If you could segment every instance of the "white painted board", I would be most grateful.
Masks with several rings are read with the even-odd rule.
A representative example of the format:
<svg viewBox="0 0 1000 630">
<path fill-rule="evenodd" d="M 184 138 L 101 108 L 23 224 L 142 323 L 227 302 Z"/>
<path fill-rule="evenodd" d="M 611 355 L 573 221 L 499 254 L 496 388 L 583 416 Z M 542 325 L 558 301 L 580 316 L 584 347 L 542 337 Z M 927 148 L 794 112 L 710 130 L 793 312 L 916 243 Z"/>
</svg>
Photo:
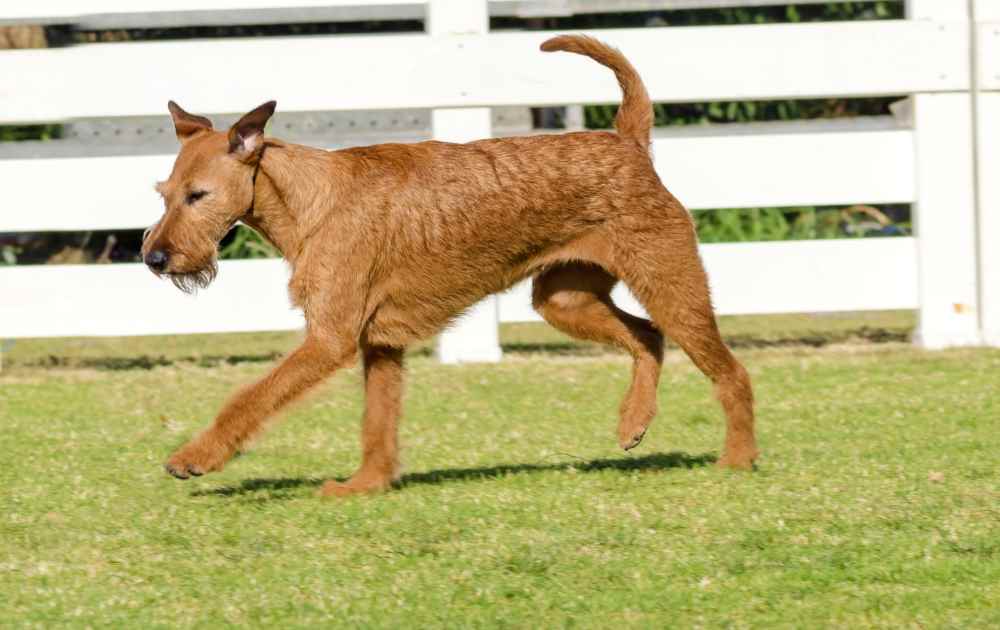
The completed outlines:
<svg viewBox="0 0 1000 630">
<path fill-rule="evenodd" d="M 907 130 L 844 132 L 811 132 L 806 124 L 802 133 L 738 134 L 730 136 L 657 138 L 653 146 L 657 169 L 666 186 L 690 209 L 706 208 L 908 202 L 914 199 L 913 133 Z M 158 220 L 164 209 L 152 184 L 169 176 L 174 156 L 129 156 L 118 157 L 0 160 L 0 182 L 4 182 L 4 198 L 0 213 L 0 232 L 143 228 Z M 933 211 L 949 212 L 946 204 Z"/>
<path fill-rule="evenodd" d="M 762 243 L 707 244 L 701 246 L 701 254 L 709 277 L 716 313 L 721 315 L 913 309 L 918 306 L 916 256 L 914 239 L 906 237 Z M 500 318 L 502 322 L 542 321 L 532 308 L 530 283 L 523 283 L 500 296 Z M 612 297 L 622 309 L 644 317 L 646 313 L 624 285 L 618 284 Z"/>
<path fill-rule="evenodd" d="M 502 106 L 618 102 L 621 94 L 611 72 L 578 55 L 540 53 L 538 47 L 552 32 L 504 32 L 468 36 L 409 34 L 396 35 L 263 38 L 93 44 L 58 49 L 2 51 L 0 63 L 0 122 L 58 121 L 71 118 L 163 114 L 167 100 L 174 99 L 192 113 L 242 112 L 276 97 L 282 110 L 365 110 L 394 108 Z M 621 48 L 640 71 L 655 101 L 731 100 L 879 95 L 962 90 L 969 86 L 968 29 L 956 22 L 888 21 L 670 28 L 612 29 L 589 32 Z M 233 70 L 233 59 L 253 74 Z"/>
<path fill-rule="evenodd" d="M 77 0 L 36 0 L 32 2 L 9 2 L 0 8 L 0 22 L 37 20 L 49 23 L 95 22 L 105 16 L 116 16 L 118 22 L 138 27 L 148 23 L 150 14 L 162 14 L 175 15 L 185 13 L 200 15 L 207 13 L 228 12 L 238 14 L 265 11 L 300 11 L 305 8 L 317 11 L 334 7 L 371 7 L 423 5 L 425 0 L 143 0 L 140 5 L 131 0 L 92 0 L 83 5 Z M 773 4 L 774 0 L 556 0 L 489 0 L 491 11 L 497 14 L 527 17 L 557 15 L 569 15 L 575 13 L 752 6 Z M 799 0 L 799 4 L 824 2 L 828 0 Z M 483 0 L 462 0 L 470 3 Z"/>
<path fill-rule="evenodd" d="M 44 336 L 118 336 L 296 329 L 303 325 L 302 315 L 291 308 L 287 294 L 288 271 L 285 262 L 277 260 L 223 261 L 216 283 L 194 296 L 181 293 L 166 280 L 159 280 L 141 264 L 0 267 L 0 338 Z"/>
<path fill-rule="evenodd" d="M 287 266 L 280 260 L 222 262 L 216 283 L 194 296 L 185 295 L 138 264 L 62 266 L 32 266 L 0 268 L 0 338 L 74 336 L 113 336 L 296 329 L 302 326 L 302 317 L 291 309 L 286 292 Z M 899 237 L 880 239 L 705 245 L 702 249 L 718 314 L 849 311 L 916 308 L 917 304 L 915 240 Z M 533 321 L 538 317 L 531 309 L 528 282 L 499 297 L 500 322 Z M 625 309 L 641 314 L 639 306 L 620 288 L 614 297 Z"/>
<path fill-rule="evenodd" d="M 1000 92 L 984 92 L 979 95 L 977 110 L 978 120 L 978 199 L 980 322 L 983 342 L 1000 348 Z"/>
<path fill-rule="evenodd" d="M 931 349 L 978 344 L 981 340 L 979 322 L 976 215 L 976 192 L 971 94 L 966 93 L 950 94 L 919 94 L 914 96 L 914 116 L 917 193 L 913 216 L 919 263 L 920 311 L 915 339 L 921 346 Z"/>
<path fill-rule="evenodd" d="M 102 0 L 33 0 L 29 2 L 12 0 L 0 6 L 0 22 L 37 20 L 47 23 L 75 23 L 88 16 L 117 15 L 132 15 L 131 25 L 142 26 L 147 15 L 159 13 L 280 10 L 309 8 L 318 9 L 334 7 L 393 6 L 424 5 L 426 0 L 202 0 Z"/>
</svg>

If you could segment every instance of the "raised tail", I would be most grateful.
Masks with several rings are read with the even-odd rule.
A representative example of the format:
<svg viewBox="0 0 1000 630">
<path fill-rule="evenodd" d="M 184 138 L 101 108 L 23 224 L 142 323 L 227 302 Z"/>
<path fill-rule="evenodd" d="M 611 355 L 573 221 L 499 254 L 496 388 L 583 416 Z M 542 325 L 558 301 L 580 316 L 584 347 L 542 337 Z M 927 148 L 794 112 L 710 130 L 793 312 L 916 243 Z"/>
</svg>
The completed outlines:
<svg viewBox="0 0 1000 630">
<path fill-rule="evenodd" d="M 652 104 L 645 86 L 636 70 L 620 51 L 592 37 L 580 35 L 561 35 L 545 41 L 541 46 L 542 52 L 565 51 L 587 56 L 614 71 L 623 93 L 623 99 L 615 119 L 615 127 L 619 135 L 635 142 L 644 150 L 649 151 L 651 130 L 653 123 L 653 111 Z"/>
</svg>

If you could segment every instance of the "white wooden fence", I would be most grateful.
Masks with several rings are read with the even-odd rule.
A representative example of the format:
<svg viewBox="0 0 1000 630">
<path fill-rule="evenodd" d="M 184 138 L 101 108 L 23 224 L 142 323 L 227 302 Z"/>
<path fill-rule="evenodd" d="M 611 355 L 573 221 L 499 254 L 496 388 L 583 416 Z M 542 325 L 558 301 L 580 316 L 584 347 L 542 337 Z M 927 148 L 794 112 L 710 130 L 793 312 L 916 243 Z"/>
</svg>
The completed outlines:
<svg viewBox="0 0 1000 630">
<path fill-rule="evenodd" d="M 1000 1 L 908 0 L 906 20 L 859 22 L 604 30 L 592 33 L 621 48 L 639 69 L 655 102 L 908 95 L 908 104 L 895 119 L 728 126 L 655 135 L 656 166 L 667 185 L 689 208 L 914 203 L 915 237 L 877 239 L 705 245 L 702 249 L 720 314 L 919 309 L 918 343 L 930 348 L 1000 342 Z M 0 5 L 0 22 L 75 23 L 102 26 L 282 22 L 329 19 L 346 11 L 397 11 L 391 15 L 427 17 L 427 33 L 92 44 L 61 49 L 0 51 L 0 124 L 63 121 L 81 117 L 165 116 L 165 102 L 172 97 L 195 113 L 240 112 L 275 97 L 284 111 L 432 108 L 434 137 L 460 142 L 490 135 L 490 107 L 619 102 L 619 89 L 610 72 L 581 57 L 537 52 L 548 32 L 488 32 L 488 13 L 532 15 L 571 12 L 593 0 L 500 1 L 466 0 L 197 0 L 98 1 L 38 0 Z M 301 326 L 301 316 L 288 306 L 282 261 L 223 261 L 216 284 L 192 298 L 157 280 L 139 264 L 0 267 L 0 338 L 78 335 L 126 335 L 287 329 Z M 151 185 L 168 174 L 173 155 L 0 160 L 0 232 L 141 228 L 156 221 L 163 208 Z M 440 357 L 447 361 L 498 359 L 497 322 L 535 320 L 526 284 L 481 304 L 440 340 Z M 641 8 L 763 4 L 757 0 L 618 0 L 618 5 Z M 623 289 L 616 297 L 631 311 L 639 308 Z"/>
</svg>

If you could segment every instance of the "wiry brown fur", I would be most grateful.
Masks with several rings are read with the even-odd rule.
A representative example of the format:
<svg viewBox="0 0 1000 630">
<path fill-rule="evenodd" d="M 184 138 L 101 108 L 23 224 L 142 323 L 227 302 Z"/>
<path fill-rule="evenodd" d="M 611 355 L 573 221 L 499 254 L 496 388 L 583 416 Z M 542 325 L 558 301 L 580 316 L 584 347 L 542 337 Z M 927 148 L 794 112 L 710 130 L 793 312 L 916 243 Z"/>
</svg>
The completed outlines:
<svg viewBox="0 0 1000 630">
<path fill-rule="evenodd" d="M 218 241 L 238 219 L 258 230 L 280 249 L 293 269 L 289 294 L 307 317 L 306 340 L 265 378 L 236 394 L 223 408 L 213 425 L 168 459 L 167 471 L 180 478 L 217 470 L 282 407 L 360 355 L 364 363 L 366 402 L 362 433 L 363 463 L 347 483 L 328 482 L 323 494 L 341 495 L 385 489 L 399 476 L 397 436 L 404 347 L 439 331 L 451 320 L 480 299 L 533 276 L 533 303 L 548 323 L 573 336 L 620 346 L 634 357 L 633 380 L 622 404 L 617 440 L 624 449 L 637 445 L 654 417 L 664 334 L 674 339 L 713 382 L 728 420 L 722 466 L 749 468 L 756 456 L 752 393 L 748 374 L 719 338 L 691 218 L 660 182 L 648 152 L 652 114 L 647 90 L 622 54 L 589 37 L 561 36 L 542 44 L 543 50 L 565 50 L 589 56 L 615 70 L 625 96 L 616 121 L 617 131 L 484 140 L 461 145 L 436 142 L 379 145 L 329 152 L 264 137 L 261 130 L 275 108 L 273 102 L 253 111 L 226 133 L 213 131 L 209 122 L 170 105 L 182 147 L 169 180 L 159 185 L 168 209 L 145 241 L 143 253 L 164 252 L 170 260 L 160 272 L 200 285 L 211 277 Z M 654 321 L 624 313 L 612 303 L 609 292 L 619 279 L 630 287 Z M 207 193 L 192 202 L 194 191 Z"/>
</svg>

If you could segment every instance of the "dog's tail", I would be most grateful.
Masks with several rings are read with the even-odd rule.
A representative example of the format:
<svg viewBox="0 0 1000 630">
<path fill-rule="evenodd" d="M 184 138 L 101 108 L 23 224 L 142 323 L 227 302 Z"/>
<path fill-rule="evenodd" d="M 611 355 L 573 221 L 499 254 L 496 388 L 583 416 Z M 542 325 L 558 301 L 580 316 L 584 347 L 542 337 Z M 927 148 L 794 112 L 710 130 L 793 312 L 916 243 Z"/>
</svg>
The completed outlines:
<svg viewBox="0 0 1000 630">
<path fill-rule="evenodd" d="M 615 119 L 615 127 L 619 135 L 635 142 L 642 148 L 648 151 L 653 120 L 652 104 L 645 86 L 636 70 L 620 51 L 592 37 L 580 35 L 562 35 L 547 40 L 541 46 L 542 52 L 565 51 L 587 56 L 614 71 L 623 93 L 623 99 Z"/>
</svg>

